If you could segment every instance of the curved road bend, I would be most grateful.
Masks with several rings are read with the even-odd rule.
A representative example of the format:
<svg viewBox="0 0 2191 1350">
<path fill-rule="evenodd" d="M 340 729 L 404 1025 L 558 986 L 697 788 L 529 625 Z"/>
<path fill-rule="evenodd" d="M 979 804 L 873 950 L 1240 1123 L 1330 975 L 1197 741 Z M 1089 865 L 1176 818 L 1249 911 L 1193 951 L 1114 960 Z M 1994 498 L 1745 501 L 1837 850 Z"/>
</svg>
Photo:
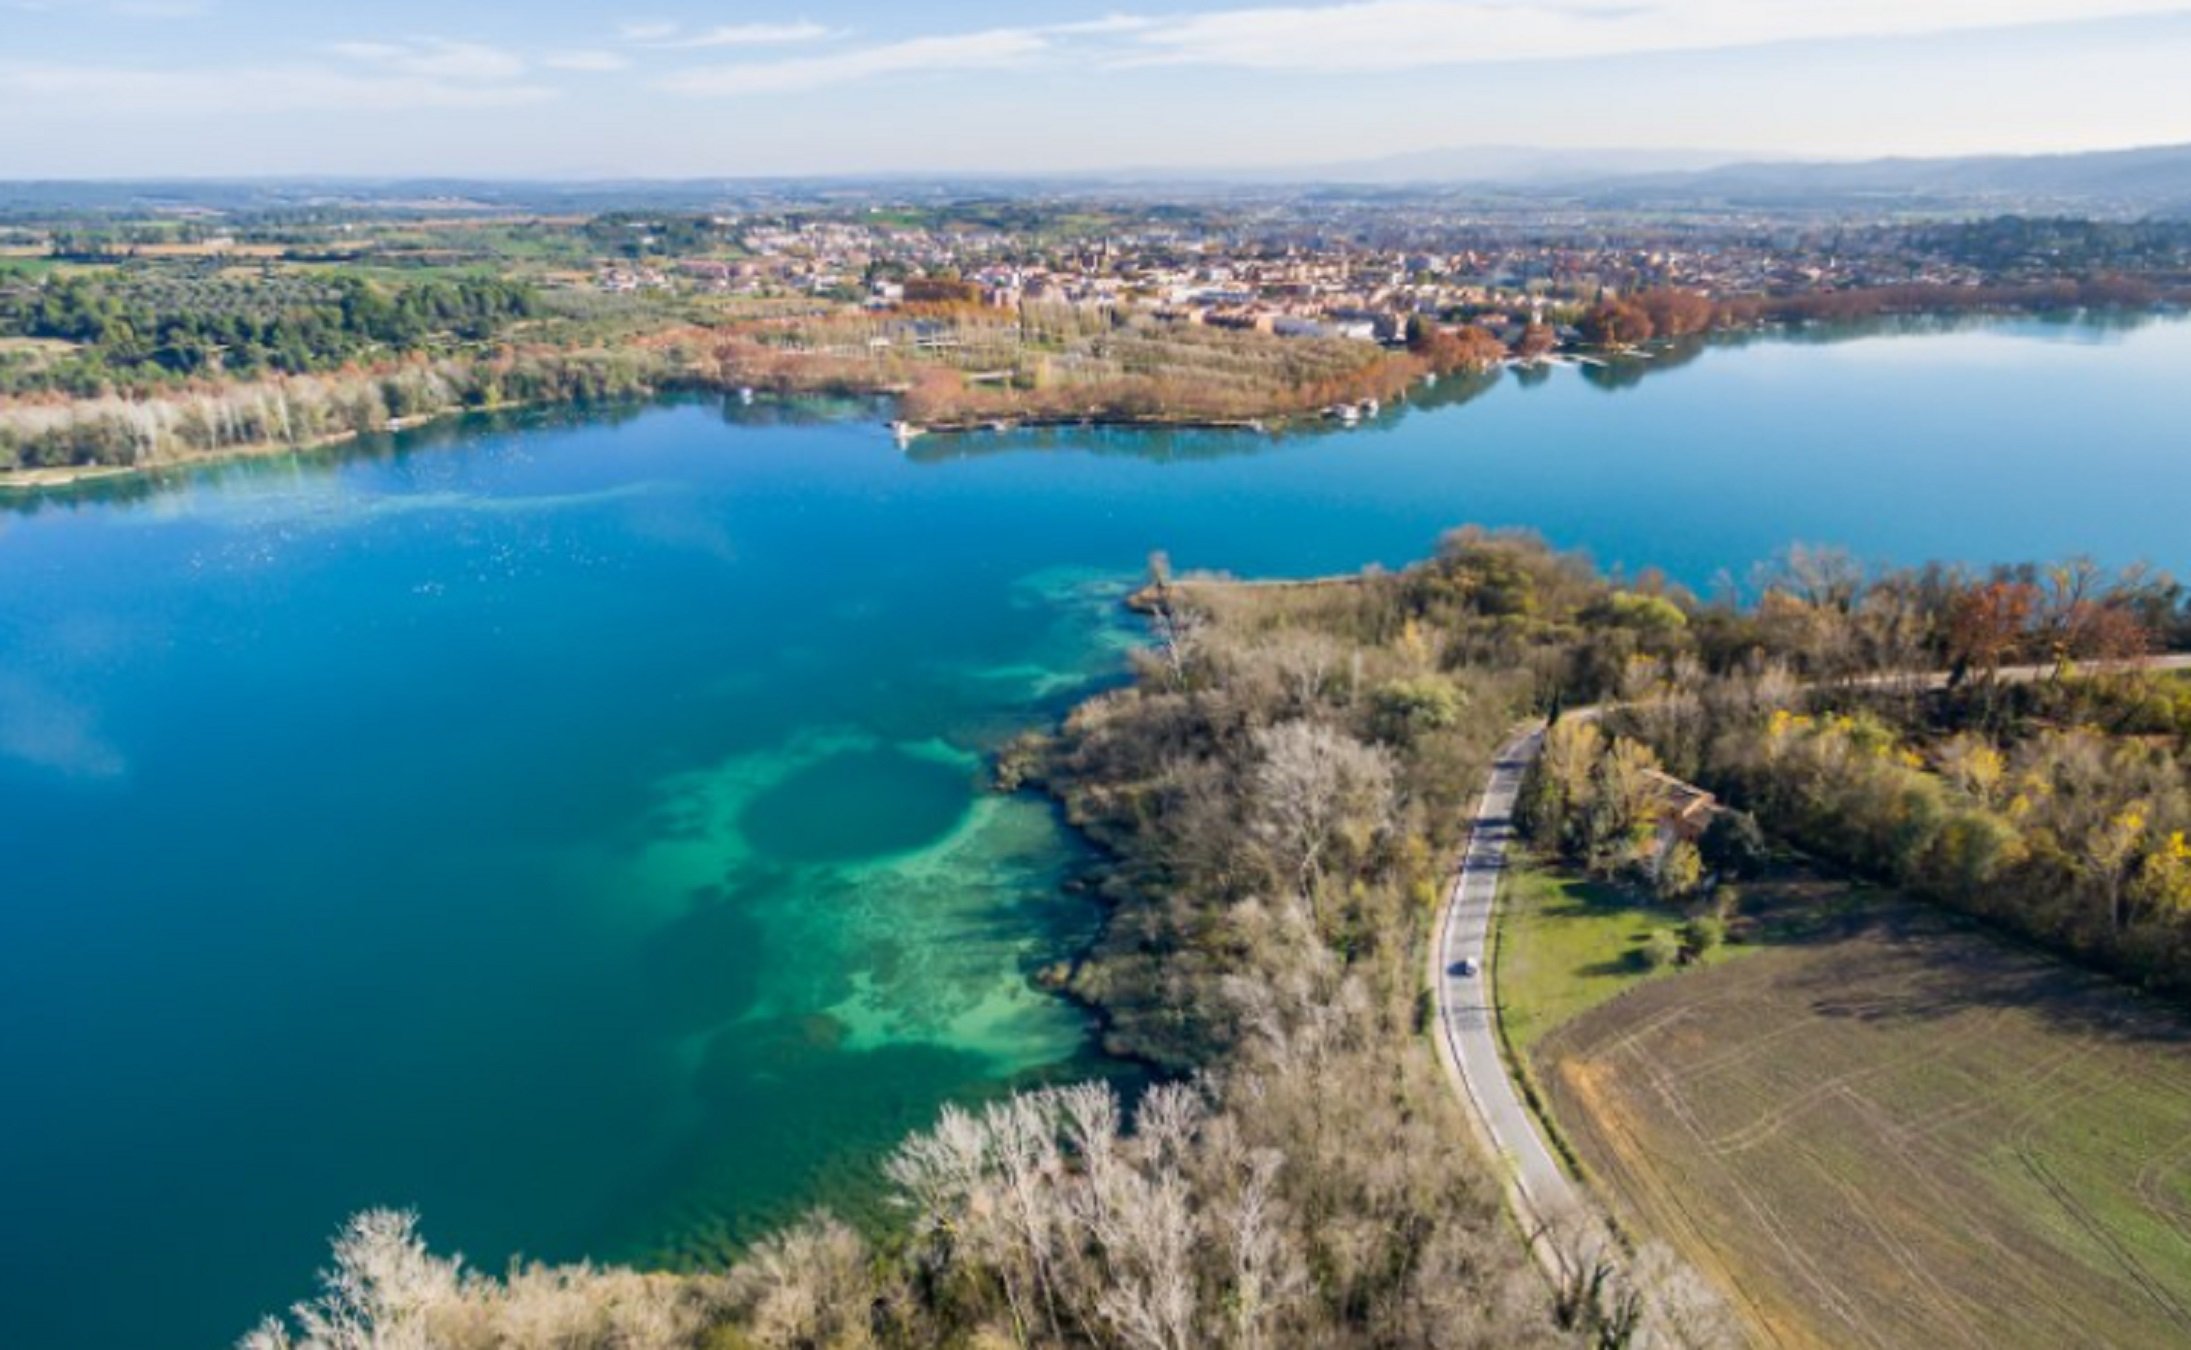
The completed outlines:
<svg viewBox="0 0 2191 1350">
<path fill-rule="evenodd" d="M 1489 943 L 1496 899 L 1514 832 L 1513 811 L 1525 774 L 1543 747 L 1544 729 L 1540 724 L 1518 735 L 1501 748 L 1471 824 L 1469 840 L 1433 940 L 1431 977 L 1436 995 L 1440 1056 L 1492 1154 L 1502 1161 L 1509 1202 L 1541 1262 L 1556 1275 L 1558 1255 L 1542 1240 L 1550 1220 L 1589 1212 L 1582 1192 L 1563 1168 L 1509 1076 L 1501 1051 Z M 1463 960 L 1475 962 L 1475 975 L 1459 974 Z"/>
</svg>

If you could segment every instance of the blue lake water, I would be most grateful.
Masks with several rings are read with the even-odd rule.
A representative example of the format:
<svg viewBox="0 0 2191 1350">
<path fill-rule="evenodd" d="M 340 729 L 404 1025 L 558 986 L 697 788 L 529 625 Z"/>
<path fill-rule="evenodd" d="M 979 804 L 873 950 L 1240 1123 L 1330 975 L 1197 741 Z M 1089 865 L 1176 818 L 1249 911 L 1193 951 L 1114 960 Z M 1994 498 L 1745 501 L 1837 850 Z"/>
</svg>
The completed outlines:
<svg viewBox="0 0 2191 1350">
<path fill-rule="evenodd" d="M 1099 1072 L 1080 1016 L 1027 984 L 1095 922 L 1062 883 L 1085 860 L 1043 803 L 981 794 L 984 755 L 1118 675 L 1134 634 L 1116 604 L 1153 548 L 1184 566 L 1301 575 L 1414 560 L 1453 524 L 1530 525 L 1607 563 L 1659 566 L 1702 588 L 1797 541 L 1843 545 L 1864 559 L 1996 561 L 2087 552 L 2111 563 L 2191 564 L 2191 323 L 2018 324 L 1820 342 L 1759 341 L 1608 373 L 1571 370 L 1443 388 L 1369 428 L 1281 438 L 1076 432 L 892 445 L 877 420 L 683 402 L 587 419 L 549 415 L 433 431 L 344 455 L 260 461 L 0 514 L 0 1337 L 31 1346 L 218 1345 L 308 1286 L 332 1225 L 367 1204 L 417 1205 L 434 1239 L 493 1269 L 513 1255 L 705 1262 L 810 1201 L 864 1205 L 876 1153 L 939 1106 L 1037 1075 Z"/>
</svg>

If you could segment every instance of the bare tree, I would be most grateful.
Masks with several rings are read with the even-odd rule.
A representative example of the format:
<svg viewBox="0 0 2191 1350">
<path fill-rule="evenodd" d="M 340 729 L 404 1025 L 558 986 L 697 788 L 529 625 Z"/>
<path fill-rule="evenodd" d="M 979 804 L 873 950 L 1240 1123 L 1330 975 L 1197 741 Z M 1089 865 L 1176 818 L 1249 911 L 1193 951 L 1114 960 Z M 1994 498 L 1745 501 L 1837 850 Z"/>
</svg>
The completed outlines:
<svg viewBox="0 0 2191 1350">
<path fill-rule="evenodd" d="M 291 1312 L 300 1334 L 295 1339 L 271 1318 L 244 1339 L 245 1350 L 407 1350 L 435 1350 L 433 1318 L 457 1304 L 466 1286 L 460 1258 L 436 1258 L 417 1234 L 417 1216 L 412 1212 L 380 1209 L 363 1212 L 351 1218 L 333 1241 L 334 1264 L 321 1274 L 322 1291 L 316 1299 L 296 1305 Z"/>
<path fill-rule="evenodd" d="M 1279 870 L 1311 904 L 1323 860 L 1335 845 L 1364 842 L 1387 823 L 1393 810 L 1395 773 L 1391 755 L 1327 724 L 1295 720 L 1256 732 L 1258 760 L 1253 774 L 1256 830 L 1276 855 Z"/>
<path fill-rule="evenodd" d="M 1189 667 L 1207 627 L 1206 616 L 1180 604 L 1167 555 L 1160 551 L 1151 554 L 1149 561 L 1149 612 L 1158 647 L 1175 687 L 1184 687 Z"/>
<path fill-rule="evenodd" d="M 1289 707 L 1297 715 L 1306 715 L 1323 703 L 1328 689 L 1344 664 L 1344 652 L 1338 643 L 1329 636 L 1311 631 L 1289 629 L 1274 635 L 1263 645 L 1262 654 L 1275 675 Z"/>
<path fill-rule="evenodd" d="M 723 1288 L 718 1277 L 653 1274 L 590 1265 L 514 1267 L 502 1281 L 466 1272 L 460 1257 L 436 1257 L 418 1234 L 415 1214 L 373 1209 L 353 1217 L 333 1240 L 333 1265 L 321 1275 L 322 1293 L 292 1309 L 293 1328 L 269 1317 L 240 1341 L 241 1350 L 564 1350 L 592 1346 L 605 1350 L 691 1350 L 724 1312 Z"/>
<path fill-rule="evenodd" d="M 858 1234 L 827 1214 L 814 1214 L 792 1227 L 758 1241 L 731 1276 L 731 1295 L 744 1314 L 746 1333 L 760 1345 L 776 1350 L 861 1350 L 875 1344 L 870 1312 L 879 1294 L 866 1244 Z"/>
</svg>

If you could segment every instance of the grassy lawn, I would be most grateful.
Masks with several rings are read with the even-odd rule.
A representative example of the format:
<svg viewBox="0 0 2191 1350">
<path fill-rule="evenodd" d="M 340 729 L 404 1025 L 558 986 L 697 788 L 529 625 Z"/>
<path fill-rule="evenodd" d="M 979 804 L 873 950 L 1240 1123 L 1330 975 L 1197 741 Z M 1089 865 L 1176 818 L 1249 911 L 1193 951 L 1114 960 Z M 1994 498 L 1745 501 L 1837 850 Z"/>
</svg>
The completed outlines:
<svg viewBox="0 0 2191 1350">
<path fill-rule="evenodd" d="M 1654 903 L 1641 893 L 1581 878 L 1529 862 L 1509 875 L 1502 898 L 1496 984 L 1507 1038 L 1519 1054 L 1528 1055 L 1544 1035 L 1646 980 L 1679 978 L 1684 968 L 1649 971 L 1640 949 L 1654 928 L 1680 928 L 1686 917 L 1681 911 Z M 1716 965 L 1739 956 L 1746 948 L 1729 944 L 1708 955 L 1701 964 Z"/>
</svg>

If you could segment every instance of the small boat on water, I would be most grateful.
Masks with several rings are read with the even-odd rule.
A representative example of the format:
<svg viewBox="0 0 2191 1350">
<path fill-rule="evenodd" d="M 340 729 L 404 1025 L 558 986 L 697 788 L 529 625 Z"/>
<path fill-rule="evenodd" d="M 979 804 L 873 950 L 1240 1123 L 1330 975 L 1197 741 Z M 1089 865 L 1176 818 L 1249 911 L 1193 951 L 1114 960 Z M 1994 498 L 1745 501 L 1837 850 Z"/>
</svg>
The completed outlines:
<svg viewBox="0 0 2191 1350">
<path fill-rule="evenodd" d="M 891 434 L 901 448 L 909 445 L 914 439 L 926 434 L 926 429 L 907 421 L 900 420 L 890 423 Z"/>
<path fill-rule="evenodd" d="M 741 387 L 738 391 L 739 398 L 742 405 L 751 406 L 755 401 L 756 393 L 752 387 Z"/>
</svg>

